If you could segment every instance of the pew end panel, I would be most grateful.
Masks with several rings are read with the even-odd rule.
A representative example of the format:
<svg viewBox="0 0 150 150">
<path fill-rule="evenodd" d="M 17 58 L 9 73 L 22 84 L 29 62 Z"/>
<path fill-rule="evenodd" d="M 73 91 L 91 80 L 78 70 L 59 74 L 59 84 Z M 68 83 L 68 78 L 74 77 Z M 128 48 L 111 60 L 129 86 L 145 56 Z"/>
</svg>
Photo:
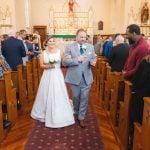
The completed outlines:
<svg viewBox="0 0 150 150">
<path fill-rule="evenodd" d="M 144 108 L 143 115 L 142 130 L 142 138 L 141 136 L 143 146 L 143 150 L 150 150 L 150 97 L 144 97 Z"/>
<path fill-rule="evenodd" d="M 142 129 L 140 124 L 136 122 L 134 124 L 134 137 L 133 146 L 133 150 L 144 150 L 142 147 L 142 142 L 141 144 L 142 139 L 141 141 L 142 133 Z"/>
</svg>

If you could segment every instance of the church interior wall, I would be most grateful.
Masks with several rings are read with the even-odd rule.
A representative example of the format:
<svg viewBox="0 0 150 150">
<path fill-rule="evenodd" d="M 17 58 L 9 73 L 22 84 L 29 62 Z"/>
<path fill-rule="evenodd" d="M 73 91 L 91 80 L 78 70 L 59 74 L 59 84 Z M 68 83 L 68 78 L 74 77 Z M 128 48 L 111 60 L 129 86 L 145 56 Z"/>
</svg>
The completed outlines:
<svg viewBox="0 0 150 150">
<path fill-rule="evenodd" d="M 141 0 L 131 0 L 133 1 L 127 0 L 96 0 L 81 0 L 83 1 L 76 0 L 76 1 L 80 6 L 82 8 L 87 10 L 91 7 L 93 11 L 93 33 L 96 34 L 100 33 L 103 34 L 109 34 L 119 32 L 124 33 L 127 25 L 132 23 L 136 23 L 140 24 L 140 12 L 141 6 L 144 2 Z M 65 0 L 54 0 L 56 1 L 50 0 L 27 0 L 30 1 L 30 6 L 29 10 L 30 12 L 29 23 L 30 23 L 28 28 L 26 27 L 25 8 L 25 0 L 0 0 L 0 6 L 2 10 L 5 10 L 7 6 L 10 8 L 11 16 L 11 20 L 12 28 L 17 29 L 15 30 L 23 29 L 21 28 L 28 29 L 31 33 L 33 25 L 43 25 L 48 26 L 49 24 L 49 11 L 52 6 L 54 10 L 55 11 L 60 11 L 65 7 L 63 7 L 65 2 L 68 2 Z M 99 31 L 98 28 L 98 21 L 100 21 L 101 19 L 104 23 L 104 25 L 103 30 Z M 131 17 L 133 12 L 134 17 Z"/>
</svg>

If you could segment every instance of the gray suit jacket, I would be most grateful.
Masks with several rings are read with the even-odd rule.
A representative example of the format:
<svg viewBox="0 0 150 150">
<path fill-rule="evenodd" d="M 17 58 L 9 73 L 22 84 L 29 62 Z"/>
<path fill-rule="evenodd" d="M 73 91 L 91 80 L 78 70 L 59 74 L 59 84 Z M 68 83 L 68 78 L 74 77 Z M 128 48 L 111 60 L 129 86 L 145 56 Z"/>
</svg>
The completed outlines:
<svg viewBox="0 0 150 150">
<path fill-rule="evenodd" d="M 72 44 L 67 46 L 66 49 L 63 60 L 63 64 L 68 67 L 67 73 L 65 79 L 66 82 L 72 84 L 79 85 L 81 81 L 83 75 L 85 79 L 87 85 L 91 84 L 93 82 L 93 78 L 91 70 L 90 61 L 95 58 L 95 54 L 93 45 L 87 43 L 83 44 L 86 46 L 86 50 L 85 50 L 84 54 L 86 57 L 86 59 L 81 63 L 82 62 L 78 62 L 78 58 L 80 55 L 80 51 L 77 42 L 75 42 Z"/>
</svg>

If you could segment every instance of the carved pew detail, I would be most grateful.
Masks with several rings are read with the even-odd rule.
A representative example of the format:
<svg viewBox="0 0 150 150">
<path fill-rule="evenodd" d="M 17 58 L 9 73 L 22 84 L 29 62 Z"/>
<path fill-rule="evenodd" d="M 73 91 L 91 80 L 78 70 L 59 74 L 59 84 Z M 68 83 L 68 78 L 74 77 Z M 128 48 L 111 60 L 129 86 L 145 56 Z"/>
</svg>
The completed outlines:
<svg viewBox="0 0 150 150">
<path fill-rule="evenodd" d="M 128 149 L 129 143 L 129 125 L 130 107 L 132 95 L 132 85 L 129 81 L 125 81 L 125 87 L 124 102 L 120 102 L 119 118 L 118 131 L 118 133 L 121 144 L 122 149 L 124 150 Z"/>
<path fill-rule="evenodd" d="M 2 108 L 2 101 L 0 99 L 0 143 L 4 137 L 3 128 L 3 121 Z"/>
<path fill-rule="evenodd" d="M 13 88 L 14 86 L 17 90 L 17 97 L 19 101 L 19 103 L 24 104 L 25 104 L 25 101 L 27 97 L 27 92 L 26 83 L 26 79 L 23 78 L 24 75 L 22 74 L 25 74 L 23 70 L 22 65 L 18 65 L 17 67 L 17 71 L 13 71 L 11 72 L 11 76 L 13 83 Z"/>
<path fill-rule="evenodd" d="M 150 150 L 150 97 L 145 97 L 144 100 L 144 108 L 143 115 L 142 130 L 142 134 L 141 141 L 142 139 L 143 150 Z"/>
<path fill-rule="evenodd" d="M 122 73 L 118 72 L 114 72 L 113 79 L 114 77 L 113 89 L 111 89 L 110 104 L 110 115 L 113 125 L 114 126 L 118 126 L 119 112 L 119 102 L 124 100 L 124 82 Z"/>
<path fill-rule="evenodd" d="M 32 65 L 33 73 L 33 84 L 34 94 L 36 94 L 38 87 L 39 82 L 38 77 L 38 58 L 34 58 L 32 59 L 32 63 L 33 67 Z"/>
<path fill-rule="evenodd" d="M 27 83 L 27 94 L 28 100 L 33 100 L 34 99 L 34 95 L 33 82 L 33 75 L 32 66 L 32 62 L 27 61 L 26 64 L 26 69 Z"/>
</svg>

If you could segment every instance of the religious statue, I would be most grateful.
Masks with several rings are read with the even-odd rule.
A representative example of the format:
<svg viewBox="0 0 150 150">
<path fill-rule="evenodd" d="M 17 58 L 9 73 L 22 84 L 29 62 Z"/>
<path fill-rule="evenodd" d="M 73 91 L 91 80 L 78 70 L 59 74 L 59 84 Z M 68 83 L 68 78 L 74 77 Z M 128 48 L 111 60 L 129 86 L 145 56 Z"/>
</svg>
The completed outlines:
<svg viewBox="0 0 150 150">
<path fill-rule="evenodd" d="M 145 3 L 141 10 L 141 23 L 147 23 L 147 22 L 149 18 L 149 10 L 147 2 L 145 2 Z"/>
<path fill-rule="evenodd" d="M 72 13 L 73 13 L 74 0 L 69 0 L 68 4 L 69 8 L 69 12 Z"/>
</svg>

